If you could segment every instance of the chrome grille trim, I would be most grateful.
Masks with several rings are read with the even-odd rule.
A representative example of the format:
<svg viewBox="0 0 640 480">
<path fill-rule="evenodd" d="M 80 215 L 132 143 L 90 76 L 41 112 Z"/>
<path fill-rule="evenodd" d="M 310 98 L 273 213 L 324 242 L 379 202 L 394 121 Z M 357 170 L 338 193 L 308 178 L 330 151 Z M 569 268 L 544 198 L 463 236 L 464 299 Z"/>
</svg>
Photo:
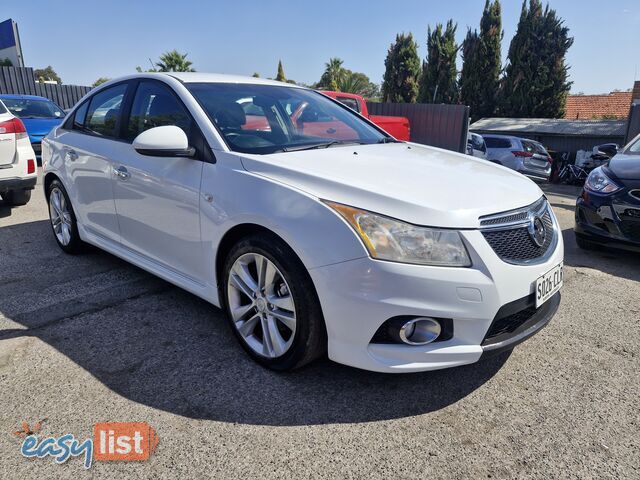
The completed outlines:
<svg viewBox="0 0 640 480">
<path fill-rule="evenodd" d="M 559 235 L 558 223 L 545 196 L 540 199 L 527 207 L 485 216 L 479 218 L 481 226 L 480 230 L 485 239 L 500 259 L 507 263 L 521 265 L 544 263 L 554 252 L 558 243 Z M 547 230 L 547 237 L 542 246 L 538 247 L 531 237 L 530 230 L 536 217 L 540 218 Z"/>
</svg>

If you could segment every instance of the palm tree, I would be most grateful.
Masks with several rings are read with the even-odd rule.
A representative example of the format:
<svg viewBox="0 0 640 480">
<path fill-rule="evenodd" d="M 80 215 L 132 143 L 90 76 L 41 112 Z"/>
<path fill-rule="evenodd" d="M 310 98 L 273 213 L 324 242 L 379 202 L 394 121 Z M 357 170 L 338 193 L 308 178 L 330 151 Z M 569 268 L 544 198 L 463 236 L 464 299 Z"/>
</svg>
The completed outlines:
<svg viewBox="0 0 640 480">
<path fill-rule="evenodd" d="M 325 65 L 325 70 L 321 78 L 320 83 L 323 87 L 328 88 L 332 90 L 339 90 L 338 85 L 339 80 L 344 76 L 343 60 L 339 58 L 335 57 L 330 59 Z"/>
<path fill-rule="evenodd" d="M 160 72 L 194 72 L 195 70 L 191 68 L 192 62 L 186 59 L 188 54 L 182 54 L 176 50 L 166 52 L 160 56 L 160 60 L 155 64 Z"/>
<path fill-rule="evenodd" d="M 344 72 L 337 80 L 337 90 L 341 92 L 348 93 L 361 94 L 365 91 L 368 86 L 360 76 L 355 75 L 351 72 Z"/>
</svg>

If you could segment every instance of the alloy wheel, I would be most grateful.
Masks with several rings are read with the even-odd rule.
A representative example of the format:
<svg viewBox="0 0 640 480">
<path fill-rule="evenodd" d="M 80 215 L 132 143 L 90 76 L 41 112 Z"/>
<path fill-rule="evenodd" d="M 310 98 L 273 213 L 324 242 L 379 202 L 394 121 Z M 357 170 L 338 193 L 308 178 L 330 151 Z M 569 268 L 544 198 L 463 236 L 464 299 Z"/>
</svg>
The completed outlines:
<svg viewBox="0 0 640 480">
<path fill-rule="evenodd" d="M 64 195 L 60 189 L 56 187 L 51 189 L 49 201 L 49 206 L 51 221 L 54 233 L 59 242 L 64 246 L 68 246 L 71 241 L 72 229 L 72 219 L 70 211 Z"/>
<path fill-rule="evenodd" d="M 288 284 L 279 269 L 265 256 L 255 253 L 246 253 L 234 261 L 228 276 L 227 299 L 234 326 L 250 348 L 259 355 L 269 358 L 279 357 L 286 353 L 293 343 L 296 330 L 296 314 L 294 301 Z"/>
</svg>

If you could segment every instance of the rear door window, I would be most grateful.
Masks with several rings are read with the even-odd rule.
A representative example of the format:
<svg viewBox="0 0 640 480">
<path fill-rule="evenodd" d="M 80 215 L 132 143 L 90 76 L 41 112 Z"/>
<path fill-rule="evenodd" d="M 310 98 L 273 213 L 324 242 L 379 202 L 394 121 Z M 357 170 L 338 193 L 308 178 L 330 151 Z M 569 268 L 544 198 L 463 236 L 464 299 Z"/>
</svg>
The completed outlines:
<svg viewBox="0 0 640 480">
<path fill-rule="evenodd" d="M 117 129 L 119 125 L 120 116 L 122 105 L 128 84 L 120 84 L 115 86 L 108 88 L 94 95 L 90 102 L 84 126 L 85 129 L 97 135 L 116 138 L 119 135 Z"/>
<path fill-rule="evenodd" d="M 341 96 L 335 98 L 337 100 L 346 106 L 359 113 L 360 111 L 358 101 L 355 99 L 347 97 L 339 97 Z"/>
<path fill-rule="evenodd" d="M 486 137 L 484 138 L 487 148 L 510 148 L 511 146 L 511 142 L 509 139 L 490 137 Z"/>
</svg>

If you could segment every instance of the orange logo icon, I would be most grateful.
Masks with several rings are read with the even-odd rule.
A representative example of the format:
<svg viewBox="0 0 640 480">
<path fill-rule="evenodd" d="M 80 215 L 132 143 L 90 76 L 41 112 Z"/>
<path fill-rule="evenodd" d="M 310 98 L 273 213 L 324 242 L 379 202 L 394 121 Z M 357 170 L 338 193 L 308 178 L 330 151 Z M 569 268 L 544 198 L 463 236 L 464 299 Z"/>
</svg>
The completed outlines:
<svg viewBox="0 0 640 480">
<path fill-rule="evenodd" d="M 148 460 L 158 444 L 159 439 L 154 429 L 146 423 L 142 422 L 136 422 L 132 423 L 97 423 L 94 427 L 94 459 L 100 461 L 143 461 Z"/>
</svg>

